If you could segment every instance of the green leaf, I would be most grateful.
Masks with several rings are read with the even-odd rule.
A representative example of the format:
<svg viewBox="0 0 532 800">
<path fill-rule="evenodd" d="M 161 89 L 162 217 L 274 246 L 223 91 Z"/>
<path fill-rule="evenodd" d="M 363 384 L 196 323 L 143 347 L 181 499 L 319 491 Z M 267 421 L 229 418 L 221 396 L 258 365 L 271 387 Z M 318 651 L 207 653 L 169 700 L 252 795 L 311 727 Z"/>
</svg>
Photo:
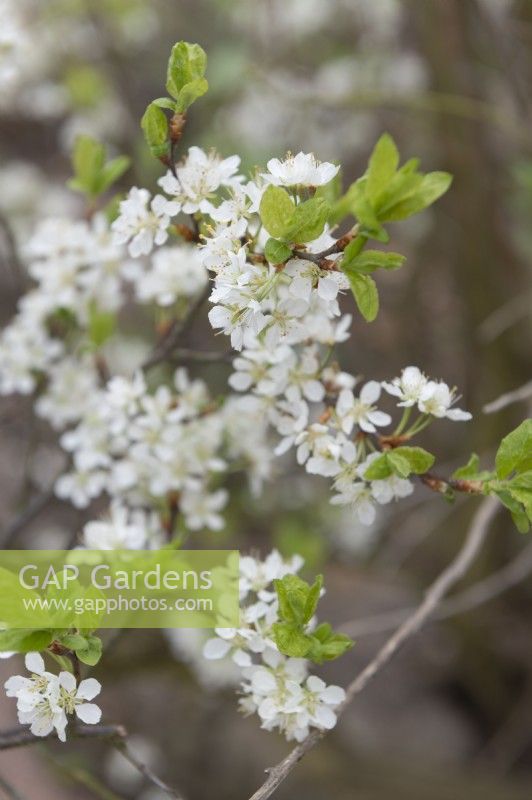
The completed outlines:
<svg viewBox="0 0 532 800">
<path fill-rule="evenodd" d="M 372 461 L 363 476 L 365 480 L 380 480 L 385 479 L 395 474 L 402 478 L 406 478 L 411 474 L 424 474 L 434 464 L 435 457 L 423 448 L 417 447 L 402 446 L 388 451 Z"/>
<path fill-rule="evenodd" d="M 150 103 L 147 107 L 145 112 L 141 120 L 141 127 L 144 133 L 145 140 L 153 156 L 159 158 L 168 154 L 168 120 L 163 110 L 154 103 Z"/>
<path fill-rule="evenodd" d="M 334 632 L 328 623 L 323 623 L 315 629 L 312 635 L 312 646 L 306 657 L 319 664 L 324 661 L 336 659 L 353 647 L 354 643 L 347 635 Z"/>
<path fill-rule="evenodd" d="M 399 453 L 398 450 L 392 450 L 386 454 L 388 463 L 395 474 L 401 478 L 407 478 L 411 472 L 409 460 Z"/>
<path fill-rule="evenodd" d="M 168 92 L 176 101 L 176 111 L 183 113 L 193 102 L 207 91 L 208 84 L 204 77 L 206 69 L 207 59 L 205 52 L 200 45 L 181 41 L 173 46 L 168 64 L 166 88 Z"/>
<path fill-rule="evenodd" d="M 344 252 L 344 257 L 339 265 L 344 272 L 353 271 L 368 274 L 380 268 L 389 270 L 393 270 L 401 267 L 405 261 L 406 257 L 397 253 L 374 250 L 367 250 L 361 253 L 355 254 L 359 247 L 358 242 L 354 239 L 346 248 Z"/>
<path fill-rule="evenodd" d="M 264 252 L 265 256 L 270 263 L 274 265 L 281 264 L 287 261 L 292 255 L 292 250 L 283 242 L 273 238 L 270 238 L 266 243 Z"/>
<path fill-rule="evenodd" d="M 410 473 L 419 474 L 425 474 L 432 466 L 434 464 L 435 458 L 432 454 L 420 447 L 400 446 L 391 452 L 400 456 L 408 462 Z"/>
<path fill-rule="evenodd" d="M 514 471 L 518 473 L 527 471 L 532 469 L 532 419 L 527 419 L 513 431 L 504 438 L 501 443 L 497 452 L 495 461 L 497 474 L 500 479 L 506 478 L 510 473 Z"/>
<path fill-rule="evenodd" d="M 120 156 L 105 163 L 105 149 L 102 144 L 88 136 L 78 136 L 73 149 L 72 162 L 74 170 L 74 177 L 68 181 L 69 187 L 84 194 L 93 199 L 107 190 L 129 167 L 130 159 L 125 156 Z"/>
<path fill-rule="evenodd" d="M 76 654 L 80 661 L 90 666 L 95 666 L 99 661 L 102 655 L 102 643 L 98 636 L 89 636 L 87 640 L 87 644 L 86 648 L 82 648 L 76 649 Z"/>
<path fill-rule="evenodd" d="M 392 468 L 388 461 L 387 454 L 386 452 L 373 460 L 365 471 L 363 476 L 365 480 L 371 481 L 374 480 L 382 480 L 391 476 L 393 472 Z"/>
<path fill-rule="evenodd" d="M 176 104 L 174 100 L 166 97 L 161 97 L 152 101 L 153 104 L 162 109 L 166 109 L 175 112 L 176 108 Z"/>
<path fill-rule="evenodd" d="M 418 183 L 413 175 L 409 180 L 412 185 L 412 191 L 405 197 L 390 205 L 387 210 L 379 212 L 379 218 L 384 221 L 399 221 L 420 212 L 430 206 L 448 190 L 452 182 L 452 176 L 445 172 L 432 172 L 423 176 Z"/>
<path fill-rule="evenodd" d="M 99 180 L 99 192 L 103 193 L 126 172 L 130 165 L 131 161 L 129 157 L 125 156 L 119 156 L 106 163 L 101 172 Z"/>
<path fill-rule="evenodd" d="M 273 624 L 272 628 L 274 640 L 281 653 L 290 657 L 302 658 L 306 656 L 312 646 L 312 639 L 307 635 L 303 633 L 299 627 L 292 624 L 279 622 Z"/>
<path fill-rule="evenodd" d="M 184 86 L 180 93 L 179 99 L 176 105 L 176 111 L 183 114 L 193 103 L 197 99 L 205 94 L 208 90 L 208 81 L 204 78 L 200 78 Z"/>
<path fill-rule="evenodd" d="M 53 632 L 47 629 L 43 630 L 17 629 L 12 629 L 8 630 L 0 630 L 0 652 L 11 651 L 20 653 L 24 653 L 43 650 L 53 641 Z"/>
<path fill-rule="evenodd" d="M 87 194 L 92 197 L 98 193 L 98 179 L 105 163 L 105 148 L 101 143 L 89 136 L 81 135 L 76 138 L 72 156 L 72 162 L 74 170 L 74 178 L 68 182 L 69 187 Z"/>
<path fill-rule="evenodd" d="M 480 468 L 480 460 L 477 454 L 473 453 L 470 457 L 467 463 L 453 472 L 451 478 L 456 480 L 461 479 L 467 479 L 475 477 L 478 473 Z"/>
<path fill-rule="evenodd" d="M 313 585 L 311 586 L 306 599 L 302 623 L 308 623 L 315 613 L 319 600 L 323 584 L 323 575 L 318 575 Z"/>
<path fill-rule="evenodd" d="M 88 642 L 86 638 L 82 635 L 78 634 L 67 633 L 59 636 L 59 640 L 62 645 L 67 648 L 71 650 L 76 651 L 80 649 L 86 649 L 88 646 Z"/>
<path fill-rule="evenodd" d="M 367 175 L 367 194 L 368 198 L 372 204 L 376 203 L 379 196 L 393 177 L 399 164 L 399 154 L 395 143 L 390 135 L 385 133 L 379 139 L 370 157 Z"/>
<path fill-rule="evenodd" d="M 299 243 L 304 243 L 312 241 L 320 236 L 323 231 L 329 215 L 329 207 L 326 201 L 320 197 L 313 197 L 313 198 L 300 204 L 295 207 L 292 217 L 287 226 L 282 237 L 288 241 Z"/>
<path fill-rule="evenodd" d="M 280 579 L 275 579 L 274 584 L 279 600 L 279 613 L 282 620 L 299 624 L 305 623 L 305 609 L 310 590 L 310 586 L 304 581 L 296 575 L 289 574 Z"/>
<path fill-rule="evenodd" d="M 262 223 L 272 237 L 283 239 L 294 213 L 295 205 L 286 190 L 271 184 L 265 191 L 261 200 L 259 211 Z"/>
<path fill-rule="evenodd" d="M 88 333 L 91 341 L 96 348 L 100 348 L 114 333 L 116 328 L 116 314 L 113 312 L 99 310 L 92 304 L 89 311 Z"/>
<path fill-rule="evenodd" d="M 520 501 L 514 497 L 510 492 L 504 489 L 501 489 L 494 492 L 501 502 L 510 512 L 515 525 L 520 533 L 527 533 L 530 527 L 530 520 Z"/>
<path fill-rule="evenodd" d="M 374 280 L 370 277 L 360 273 L 354 272 L 348 274 L 349 283 L 359 310 L 365 319 L 369 322 L 373 321 L 377 316 L 379 308 L 379 300 L 377 287 Z"/>
</svg>

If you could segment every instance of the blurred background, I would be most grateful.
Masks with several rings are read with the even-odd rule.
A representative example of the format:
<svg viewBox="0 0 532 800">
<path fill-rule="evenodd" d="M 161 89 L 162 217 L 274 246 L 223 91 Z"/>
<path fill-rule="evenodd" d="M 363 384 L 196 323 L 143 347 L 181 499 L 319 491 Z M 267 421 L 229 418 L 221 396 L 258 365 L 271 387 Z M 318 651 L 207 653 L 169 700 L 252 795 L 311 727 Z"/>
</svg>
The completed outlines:
<svg viewBox="0 0 532 800">
<path fill-rule="evenodd" d="M 375 140 L 385 129 L 394 135 L 403 159 L 420 155 L 423 170 L 446 169 L 455 175 L 451 191 L 430 211 L 392 231 L 393 249 L 408 255 L 407 267 L 380 280 L 381 314 L 371 327 L 355 316 L 353 338 L 338 352 L 345 370 L 377 379 L 389 379 L 410 363 L 461 389 L 461 405 L 475 414 L 470 426 L 443 422 L 426 432 L 423 445 L 438 454 L 444 472 L 464 463 L 472 449 L 489 465 L 500 439 L 530 411 L 525 400 L 494 414 L 483 414 L 483 405 L 530 380 L 532 213 L 532 0 L 71 0 L 1 0 L 0 15 L 0 314 L 8 322 L 19 294 L 18 264 L 25 239 L 40 216 L 78 213 L 76 198 L 64 188 L 75 134 L 91 133 L 115 151 L 132 155 L 134 165 L 123 181 L 153 188 L 160 171 L 141 141 L 139 120 L 147 102 L 162 93 L 168 51 L 178 38 L 198 42 L 208 51 L 210 92 L 194 106 L 183 143 L 241 155 L 247 168 L 289 151 L 314 151 L 320 159 L 341 161 L 346 185 L 362 173 Z M 501 512 L 487 546 L 467 580 L 470 585 L 511 565 L 516 585 L 479 606 L 430 624 L 351 706 L 333 733 L 297 769 L 276 794 L 279 800 L 477 800 L 524 800 L 532 795 L 532 547 Z M 356 648 L 325 670 L 328 680 L 345 685 L 377 651 L 391 623 L 387 612 L 410 607 L 459 547 L 476 502 L 447 503 L 421 487 L 370 529 L 328 504 L 328 481 L 311 479 L 286 460 L 257 502 L 235 476 L 226 531 L 202 535 L 205 545 L 303 554 L 310 575 L 325 570 L 328 593 L 322 604 L 330 621 L 356 634 Z M 231 672 L 201 660 L 202 633 L 128 631 L 116 639 L 94 674 L 102 680 L 105 721 L 124 723 L 132 734 L 132 748 L 190 800 L 245 800 L 290 746 L 238 714 Z M 65 547 L 94 509 L 81 513 L 52 500 L 29 525 L 13 531 L 13 520 L 26 510 L 62 462 L 52 432 L 32 414 L 30 400 L 15 397 L 0 400 L 0 509 L 3 541 L 14 535 L 18 546 Z M 0 752 L 0 777 L 17 787 L 19 800 L 91 798 L 162 799 L 117 753 L 96 741 Z M 223 348 L 203 319 L 195 327 L 189 344 L 205 349 Z M 197 369 L 216 390 L 224 387 L 229 368 L 223 364 Z M 16 725 L 15 704 L 0 695 L 0 730 Z M 133 315 L 122 322 L 137 350 L 149 347 Z M 17 658 L 0 662 L 1 679 L 21 670 Z M 1 785 L 0 797 L 13 798 Z"/>
</svg>

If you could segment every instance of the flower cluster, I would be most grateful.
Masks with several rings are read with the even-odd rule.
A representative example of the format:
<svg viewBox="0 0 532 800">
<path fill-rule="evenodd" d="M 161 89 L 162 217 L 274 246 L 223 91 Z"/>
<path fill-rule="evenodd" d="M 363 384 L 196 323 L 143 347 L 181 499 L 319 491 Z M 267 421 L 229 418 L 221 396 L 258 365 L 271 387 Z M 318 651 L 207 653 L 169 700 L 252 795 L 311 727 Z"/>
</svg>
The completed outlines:
<svg viewBox="0 0 532 800">
<path fill-rule="evenodd" d="M 84 534 L 85 545 L 100 549 L 153 547 L 160 545 L 162 536 L 161 517 L 170 502 L 179 508 L 186 530 L 219 529 L 224 525 L 220 513 L 227 500 L 227 490 L 210 486 L 227 469 L 228 461 L 238 460 L 249 467 L 251 479 L 260 484 L 268 462 L 262 462 L 255 471 L 254 462 L 264 449 L 264 427 L 256 410 L 239 400 L 220 408 L 210 400 L 205 382 L 190 379 L 184 369 L 178 369 L 174 376 L 174 386 L 161 385 L 151 394 L 140 371 L 131 378 L 113 377 L 105 388 L 94 391 L 87 409 L 76 427 L 65 432 L 61 438 L 62 445 L 72 456 L 73 469 L 59 478 L 56 484 L 56 495 L 84 508 L 104 490 L 114 499 L 108 519 L 86 524 Z M 247 426 L 247 436 L 239 435 Z"/>
<path fill-rule="evenodd" d="M 406 431 L 406 416 L 396 432 L 412 436 L 434 419 L 468 420 L 471 415 L 453 407 L 456 393 L 441 381 L 428 380 L 417 367 L 407 367 L 399 378 L 382 384 L 371 379 L 357 390 L 355 377 L 327 365 L 332 348 L 349 337 L 350 315 L 341 316 L 338 295 L 349 287 L 348 277 L 338 266 L 342 251 L 326 225 L 318 237 L 295 249 L 280 266 L 267 248 L 268 237 L 258 212 L 268 186 L 288 188 L 295 207 L 308 195 L 335 178 L 339 167 L 300 152 L 283 160 L 270 159 L 266 171 L 249 180 L 238 174 L 239 157 L 222 158 L 193 147 L 183 161 L 158 182 L 172 200 L 158 196 L 159 206 L 198 215 L 204 222 L 200 251 L 203 268 L 214 276 L 209 317 L 212 326 L 230 337 L 233 348 L 240 352 L 233 362 L 234 372 L 229 378 L 230 387 L 262 407 L 262 415 L 281 437 L 275 451 L 278 455 L 295 446 L 298 460 L 308 473 L 333 478 L 333 504 L 350 506 L 365 525 L 373 523 L 376 507 L 407 496 L 414 490 L 411 480 L 394 474 L 368 482 L 363 476 L 380 448 L 379 430 L 391 425 L 392 417 L 378 407 L 383 389 L 398 400 L 398 406 L 406 409 L 407 416 L 416 405 L 421 417 Z M 124 243 L 123 229 L 132 228 L 129 199 L 123 202 L 121 214 L 113 226 Z M 171 219 L 166 214 L 160 233 L 162 240 L 167 237 Z M 137 231 L 129 243 L 130 254 L 137 254 Z M 149 290 L 153 296 L 158 278 L 152 272 Z M 167 264 L 171 257 L 156 253 L 154 260 Z M 173 274 L 179 283 L 181 270 L 176 266 Z M 160 289 L 159 303 L 163 301 L 164 289 Z"/>
<path fill-rule="evenodd" d="M 287 657 L 279 651 L 272 637 L 272 626 L 279 620 L 277 595 L 273 588 L 273 581 L 298 572 L 304 562 L 297 555 L 286 562 L 275 549 L 262 561 L 250 556 L 240 557 L 241 628 L 219 628 L 215 630 L 216 635 L 205 643 L 203 653 L 208 660 L 231 659 L 242 671 L 240 709 L 245 714 L 257 713 L 263 729 L 282 731 L 288 740 L 303 741 L 312 727 L 322 730 L 331 729 L 336 723 L 335 710 L 345 698 L 345 691 L 339 686 L 328 686 L 317 676 L 309 675 L 307 659 Z"/>
<path fill-rule="evenodd" d="M 98 705 L 90 702 L 100 693 L 101 687 L 98 681 L 93 678 L 82 680 L 78 685 L 74 676 L 69 672 L 63 671 L 56 675 L 46 671 L 43 658 L 38 652 L 27 653 L 24 663 L 31 677 L 14 675 L 5 682 L 6 696 L 17 698 L 18 721 L 23 725 L 30 725 L 30 730 L 35 736 L 42 737 L 48 736 L 55 729 L 60 740 L 66 742 L 66 729 L 68 722 L 68 716 L 74 715 L 85 724 L 97 724 L 102 716 Z"/>
</svg>

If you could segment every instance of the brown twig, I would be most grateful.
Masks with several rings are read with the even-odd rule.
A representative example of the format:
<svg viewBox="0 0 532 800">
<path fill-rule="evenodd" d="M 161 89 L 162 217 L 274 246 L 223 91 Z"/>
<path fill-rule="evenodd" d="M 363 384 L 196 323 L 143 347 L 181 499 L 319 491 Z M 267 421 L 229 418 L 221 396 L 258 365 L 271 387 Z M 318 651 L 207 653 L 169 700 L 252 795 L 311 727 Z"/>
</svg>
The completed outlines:
<svg viewBox="0 0 532 800">
<path fill-rule="evenodd" d="M 154 785 L 169 796 L 179 800 L 183 800 L 183 796 L 175 789 L 164 782 L 145 764 L 137 759 L 128 748 L 125 741 L 115 741 L 115 746 L 127 760 L 132 765 Z"/>
<path fill-rule="evenodd" d="M 434 621 L 447 619 L 457 615 L 471 611 L 494 599 L 523 581 L 532 573 L 532 544 L 519 553 L 517 557 L 504 567 L 460 593 L 443 602 L 435 612 L 432 618 Z M 379 613 L 359 620 L 353 620 L 338 626 L 338 630 L 346 634 L 357 638 L 364 636 L 385 633 L 393 630 L 413 612 L 412 607 L 388 612 Z"/>
<path fill-rule="evenodd" d="M 12 786 L 0 775 L 0 789 L 5 793 L 6 797 L 10 800 L 26 800 L 19 792 L 19 791 Z"/>
<path fill-rule="evenodd" d="M 407 640 L 417 633 L 430 616 L 434 613 L 443 597 L 464 575 L 477 555 L 487 535 L 490 523 L 499 508 L 498 502 L 491 497 L 484 500 L 477 511 L 462 547 L 455 558 L 443 571 L 428 589 L 422 602 L 385 643 L 374 658 L 347 688 L 345 699 L 336 713 L 340 716 L 354 699 L 388 663 Z M 297 764 L 326 734 L 322 731 L 315 731 L 289 753 L 279 764 L 268 770 L 268 777 L 261 787 L 248 800 L 268 800 Z"/>
<path fill-rule="evenodd" d="M 146 779 L 169 796 L 178 800 L 183 800 L 183 796 L 175 789 L 167 784 L 154 773 L 152 769 L 142 762 L 132 753 L 127 744 L 127 730 L 121 725 L 81 725 L 73 728 L 72 735 L 77 738 L 108 739 L 113 745 Z M 17 728 L 17 729 L 0 732 L 0 751 L 25 746 L 33 745 L 54 739 L 53 735 L 46 737 L 36 737 L 28 728 Z"/>
<path fill-rule="evenodd" d="M 25 746 L 37 744 L 40 742 L 51 740 L 53 736 L 41 738 L 36 736 L 27 728 L 18 728 L 16 729 L 0 732 L 0 751 Z M 124 727 L 120 725 L 81 725 L 74 728 L 72 732 L 73 736 L 80 738 L 112 739 L 123 740 L 127 735 Z"/>
<path fill-rule="evenodd" d="M 3 213 L 0 213 L 0 229 L 2 233 L 5 244 L 6 256 L 5 260 L 11 272 L 16 290 L 21 294 L 26 290 L 25 270 L 19 257 L 17 245 L 15 237 L 9 221 Z"/>
<path fill-rule="evenodd" d="M 38 494 L 31 500 L 26 509 L 11 521 L 4 530 L 2 537 L 2 549 L 9 549 L 13 541 L 20 531 L 21 531 L 28 525 L 54 500 L 54 491 L 52 487 Z"/>
<path fill-rule="evenodd" d="M 532 398 L 532 380 L 517 389 L 502 395 L 496 399 L 485 405 L 482 408 L 483 413 L 488 414 L 495 413 L 503 409 L 512 404 L 523 401 L 528 400 Z"/>
<path fill-rule="evenodd" d="M 191 305 L 185 317 L 179 321 L 176 320 L 162 340 L 154 349 L 152 353 L 145 361 L 142 365 L 142 370 L 147 370 L 167 359 L 173 352 L 181 339 L 191 326 L 203 304 L 209 296 L 210 290 L 210 283 L 207 283 L 205 288 L 196 298 Z"/>
</svg>

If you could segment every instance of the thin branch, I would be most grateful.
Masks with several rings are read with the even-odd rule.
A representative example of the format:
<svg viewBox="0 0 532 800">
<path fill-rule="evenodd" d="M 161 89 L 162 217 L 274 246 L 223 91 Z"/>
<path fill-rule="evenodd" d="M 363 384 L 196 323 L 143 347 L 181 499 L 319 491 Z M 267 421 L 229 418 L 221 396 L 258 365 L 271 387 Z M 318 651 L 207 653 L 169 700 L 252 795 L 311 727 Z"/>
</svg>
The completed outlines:
<svg viewBox="0 0 532 800">
<path fill-rule="evenodd" d="M 223 352 L 207 351 L 198 351 L 187 348 L 179 348 L 174 350 L 171 357 L 171 362 L 176 363 L 196 362 L 199 363 L 215 363 L 228 361 L 235 356 L 235 351 L 229 350 Z"/>
<path fill-rule="evenodd" d="M 117 740 L 114 744 L 131 765 L 133 766 L 153 784 L 169 796 L 179 800 L 183 800 L 183 796 L 175 789 L 171 787 L 160 779 L 149 767 L 134 756 L 128 748 L 126 742 Z"/>
<path fill-rule="evenodd" d="M 488 414 L 495 413 L 512 404 L 530 399 L 532 396 L 532 380 L 517 389 L 502 395 L 495 400 L 483 406 L 483 413 Z"/>
<path fill-rule="evenodd" d="M 195 319 L 203 304 L 209 296 L 210 290 L 210 283 L 208 282 L 204 290 L 199 294 L 190 307 L 189 311 L 183 319 L 175 322 L 161 342 L 157 345 L 152 353 L 142 365 L 142 370 L 147 370 L 167 359 L 174 351 L 183 335 L 188 331 Z"/>
<path fill-rule="evenodd" d="M 460 593 L 441 603 L 439 607 L 432 616 L 433 621 L 446 619 L 472 610 L 494 599 L 525 580 L 532 572 L 532 544 L 519 553 L 517 557 L 504 567 Z M 413 612 L 412 607 L 393 611 L 381 613 L 357 620 L 353 620 L 340 625 L 338 629 L 344 633 L 357 638 L 364 636 L 389 632 L 394 629 Z"/>
<path fill-rule="evenodd" d="M 124 727 L 120 725 L 79 725 L 72 730 L 73 737 L 81 738 L 112 739 L 123 740 L 127 735 Z M 43 738 L 37 737 L 27 728 L 19 728 L 0 732 L 0 751 L 25 746 L 38 744 L 41 742 L 52 739 L 52 736 Z"/>
<path fill-rule="evenodd" d="M 12 786 L 0 775 L 0 788 L 5 794 L 6 798 L 9 798 L 9 800 L 27 800 L 19 792 L 19 791 Z"/>
<path fill-rule="evenodd" d="M 103 800 L 122 800 L 124 799 L 111 790 L 87 770 L 82 767 L 68 763 L 54 757 L 51 753 L 44 750 L 44 755 L 47 760 L 57 772 L 71 781 L 76 782 L 80 784 L 91 791 L 93 795 Z"/>
<path fill-rule="evenodd" d="M 15 537 L 41 513 L 54 499 L 54 491 L 53 486 L 43 491 L 32 499 L 25 509 L 7 525 L 2 534 L 2 549 L 8 549 Z"/>
<path fill-rule="evenodd" d="M 72 728 L 72 735 L 77 738 L 108 739 L 115 748 L 150 782 L 169 796 L 178 800 L 183 800 L 183 796 L 175 789 L 171 787 L 163 781 L 145 764 L 138 759 L 130 750 L 127 743 L 127 730 L 121 725 L 79 725 Z M 36 737 L 28 728 L 19 728 L 8 731 L 0 732 L 0 751 L 25 746 L 33 745 L 52 740 L 54 735 L 46 737 Z"/>
<path fill-rule="evenodd" d="M 393 657 L 407 640 L 417 633 L 430 616 L 434 613 L 443 597 L 464 575 L 474 560 L 487 536 L 490 524 L 500 506 L 494 498 L 489 497 L 484 500 L 476 513 L 463 545 L 456 557 L 430 586 L 423 601 L 386 642 L 375 657 L 347 688 L 346 698 L 337 711 L 338 715 L 342 714 L 352 701 Z M 303 742 L 292 750 L 285 759 L 269 770 L 267 779 L 249 800 L 267 800 L 275 791 L 301 759 L 326 735 L 324 731 L 315 731 Z"/>
<path fill-rule="evenodd" d="M 0 230 L 2 233 L 5 244 L 6 256 L 5 260 L 11 272 L 16 289 L 21 294 L 26 290 L 25 280 L 25 270 L 19 256 L 16 240 L 8 218 L 2 213 L 0 213 Z"/>
<path fill-rule="evenodd" d="M 496 339 L 512 326 L 520 322 L 531 314 L 531 304 L 532 296 L 529 292 L 513 298 L 491 313 L 479 326 L 477 330 L 477 334 L 480 341 L 484 343 L 490 343 Z"/>
</svg>

